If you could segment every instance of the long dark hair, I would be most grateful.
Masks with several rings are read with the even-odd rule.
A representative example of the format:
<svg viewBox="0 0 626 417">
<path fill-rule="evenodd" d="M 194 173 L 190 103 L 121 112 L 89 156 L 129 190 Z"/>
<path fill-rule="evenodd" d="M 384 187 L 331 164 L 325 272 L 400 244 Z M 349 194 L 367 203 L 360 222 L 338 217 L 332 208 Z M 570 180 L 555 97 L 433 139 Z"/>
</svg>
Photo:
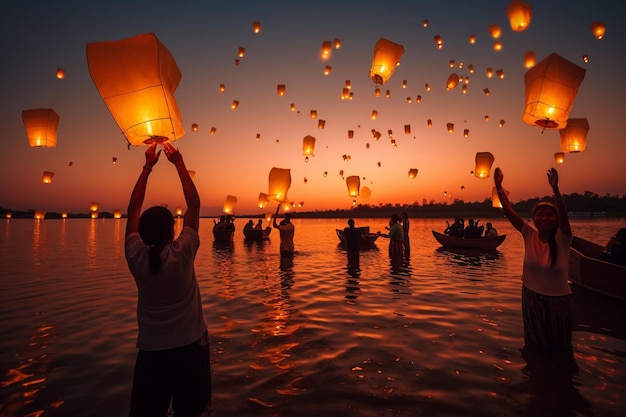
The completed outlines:
<svg viewBox="0 0 626 417">
<path fill-rule="evenodd" d="M 556 237 L 556 233 L 559 227 L 558 221 L 554 228 L 550 232 L 548 242 L 549 248 L 549 252 L 550 266 L 553 267 L 556 265 L 557 259 Z M 542 201 L 535 206 L 532 211 L 532 217 L 534 218 L 535 213 L 539 207 L 548 207 L 553 210 L 556 215 L 558 220 L 558 211 L 556 207 L 551 203 L 546 201 Z"/>
<path fill-rule="evenodd" d="M 162 206 L 154 206 L 144 211 L 139 220 L 138 231 L 145 244 L 149 246 L 149 267 L 151 273 L 156 274 L 161 270 L 161 260 L 160 255 L 156 248 L 160 245 L 168 240 L 172 236 L 174 223 L 174 219 L 170 211 L 166 208 Z"/>
</svg>

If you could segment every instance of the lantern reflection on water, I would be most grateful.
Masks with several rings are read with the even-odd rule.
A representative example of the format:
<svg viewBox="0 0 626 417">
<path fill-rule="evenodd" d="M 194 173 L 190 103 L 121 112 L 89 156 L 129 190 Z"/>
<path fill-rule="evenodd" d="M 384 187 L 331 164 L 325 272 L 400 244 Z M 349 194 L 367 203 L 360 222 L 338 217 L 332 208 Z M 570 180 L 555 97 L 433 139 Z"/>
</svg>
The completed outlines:
<svg viewBox="0 0 626 417">
<path fill-rule="evenodd" d="M 573 119 L 568 119 L 566 127 L 559 130 L 561 146 L 562 151 L 570 153 L 583 152 L 586 148 L 586 139 L 589 129 L 589 125 L 586 118 L 571 118 Z"/>
<path fill-rule="evenodd" d="M 130 145 L 139 145 L 178 140 L 186 134 L 182 123 L 178 106 L 174 97 L 174 93 L 181 79 L 181 74 L 171 53 L 157 38 L 152 32 L 119 41 L 87 43 L 87 59 L 90 74 L 102 98 Z"/>
<path fill-rule="evenodd" d="M 396 67 L 400 64 L 400 59 L 404 53 L 404 47 L 401 45 L 381 37 L 377 42 L 374 48 L 374 55 L 369 74 L 369 77 L 373 80 L 376 85 L 381 85 L 386 83 L 392 75 Z"/>
<path fill-rule="evenodd" d="M 60 118 L 58 114 L 52 109 L 31 109 L 22 111 L 22 117 L 30 147 L 56 147 L 57 139 L 57 129 Z"/>
<path fill-rule="evenodd" d="M 494 161 L 493 155 L 489 152 L 477 152 L 475 158 L 475 164 L 474 175 L 480 179 L 484 179 L 490 176 L 491 167 Z"/>
</svg>

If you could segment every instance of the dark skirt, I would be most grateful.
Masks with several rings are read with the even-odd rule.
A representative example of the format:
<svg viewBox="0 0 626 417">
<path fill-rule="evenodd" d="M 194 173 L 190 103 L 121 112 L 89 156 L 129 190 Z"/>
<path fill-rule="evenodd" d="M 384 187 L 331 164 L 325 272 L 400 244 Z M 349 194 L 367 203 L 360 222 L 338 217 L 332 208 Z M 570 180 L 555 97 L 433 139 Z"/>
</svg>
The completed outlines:
<svg viewBox="0 0 626 417">
<path fill-rule="evenodd" d="M 572 352 L 572 322 L 571 295 L 557 296 L 548 296 L 537 293 L 523 286 L 522 291 L 522 308 L 523 316 L 525 349 L 549 352 Z"/>
</svg>

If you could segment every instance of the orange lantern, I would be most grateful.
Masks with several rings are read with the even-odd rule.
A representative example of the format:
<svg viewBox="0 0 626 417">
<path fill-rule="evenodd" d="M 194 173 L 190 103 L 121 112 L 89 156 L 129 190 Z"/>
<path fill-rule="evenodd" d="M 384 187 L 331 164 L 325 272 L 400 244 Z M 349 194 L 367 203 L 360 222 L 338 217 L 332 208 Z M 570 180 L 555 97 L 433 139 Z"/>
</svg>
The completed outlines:
<svg viewBox="0 0 626 417">
<path fill-rule="evenodd" d="M 198 125 L 197 123 L 193 123 L 192 126 L 192 131 L 196 132 L 198 129 Z"/>
<path fill-rule="evenodd" d="M 410 179 L 415 179 L 418 173 L 418 169 L 416 168 L 411 168 L 410 170 L 409 168 L 408 177 Z"/>
<path fill-rule="evenodd" d="M 469 43 L 473 45 L 474 44 L 476 43 L 476 36 L 472 34 L 469 37 Z"/>
<path fill-rule="evenodd" d="M 278 84 L 277 87 L 277 92 L 278 96 L 283 96 L 285 95 L 285 91 L 286 87 L 285 84 Z"/>
<path fill-rule="evenodd" d="M 216 131 L 216 129 L 217 128 L 213 127 L 210 129 L 210 135 L 215 135 Z"/>
<path fill-rule="evenodd" d="M 270 170 L 268 181 L 268 198 L 272 200 L 277 202 L 281 202 L 285 200 L 289 189 L 291 184 L 291 180 L 290 169 L 277 168 L 275 167 Z"/>
<path fill-rule="evenodd" d="M 504 79 L 504 71 L 502 69 L 498 69 L 496 72 L 496 73 L 498 77 L 498 78 L 503 79 Z"/>
<path fill-rule="evenodd" d="M 606 31 L 605 22 L 601 22 L 597 21 L 599 22 L 593 22 L 591 25 L 591 29 L 596 39 L 601 40 L 603 37 Z"/>
<path fill-rule="evenodd" d="M 325 125 L 325 120 L 320 119 L 319 121 L 318 119 L 318 129 L 324 129 Z"/>
<path fill-rule="evenodd" d="M 258 198 L 258 205 L 257 203 L 258 208 L 265 208 L 269 202 L 268 195 L 268 194 L 260 192 Z"/>
<path fill-rule="evenodd" d="M 66 212 L 62 212 L 61 215 L 62 218 L 65 219 L 68 217 L 68 213 Z"/>
<path fill-rule="evenodd" d="M 437 48 L 439 49 L 443 49 L 443 45 L 444 46 L 442 37 L 439 35 L 435 35 L 434 38 L 435 43 Z"/>
<path fill-rule="evenodd" d="M 317 116 L 317 111 L 315 110 L 311 110 L 310 113 L 310 117 L 311 119 L 315 119 Z"/>
<path fill-rule="evenodd" d="M 567 120 L 567 126 L 559 131 L 562 151 L 570 153 L 583 152 L 586 148 L 586 140 L 589 129 L 589 125 L 586 118 L 573 118 Z"/>
<path fill-rule="evenodd" d="M 113 212 L 113 217 L 116 219 L 120 219 L 122 217 L 122 213 L 120 209 L 115 209 Z"/>
<path fill-rule="evenodd" d="M 400 64 L 400 60 L 405 51 L 403 46 L 393 42 L 384 38 L 380 38 L 376 44 L 374 50 L 374 55 L 370 70 L 369 75 L 376 85 L 380 85 L 385 84 L 392 75 L 396 67 Z"/>
<path fill-rule="evenodd" d="M 501 30 L 498 24 L 492 24 L 488 26 L 488 30 L 493 39 L 498 39 L 501 35 Z"/>
<path fill-rule="evenodd" d="M 496 51 L 501 51 L 503 49 L 503 45 L 502 42 L 498 41 L 495 41 L 493 45 L 493 49 Z"/>
<path fill-rule="evenodd" d="M 464 129 L 464 136 L 466 139 L 469 135 L 469 129 Z"/>
<path fill-rule="evenodd" d="M 332 52 L 332 46 L 330 41 L 324 41 L 322 45 L 321 54 L 321 59 L 326 60 L 330 59 Z"/>
<path fill-rule="evenodd" d="M 430 129 L 432 126 L 432 121 L 433 120 L 429 119 L 427 121 L 427 125 Z"/>
<path fill-rule="evenodd" d="M 181 74 L 172 55 L 152 32 L 119 41 L 87 43 L 87 57 L 90 74 L 103 100 L 129 143 L 133 145 L 139 145 L 178 140 L 185 134 L 178 106 L 174 97 L 174 93 L 181 79 Z"/>
<path fill-rule="evenodd" d="M 554 154 L 555 162 L 558 164 L 563 164 L 564 162 L 565 156 L 564 152 L 557 152 Z"/>
<path fill-rule="evenodd" d="M 490 174 L 491 167 L 494 161 L 493 155 L 489 152 L 477 152 L 475 158 L 475 164 L 474 175 L 481 179 L 489 178 Z"/>
<path fill-rule="evenodd" d="M 446 90 L 451 90 L 457 87 L 459 83 L 459 76 L 455 73 L 453 73 L 448 77 L 446 85 Z"/>
<path fill-rule="evenodd" d="M 352 130 L 348 130 L 348 137 L 349 139 L 353 139 L 354 137 L 354 131 Z"/>
<path fill-rule="evenodd" d="M 224 92 L 225 90 L 225 84 L 220 84 L 219 86 L 219 90 L 220 92 Z"/>
<path fill-rule="evenodd" d="M 99 203 L 97 202 L 92 202 L 90 206 L 90 211 L 93 212 L 94 212 L 98 211 L 99 207 Z"/>
<path fill-rule="evenodd" d="M 243 58 L 245 55 L 245 48 L 243 47 L 239 47 L 238 52 L 238 56 L 239 58 Z"/>
<path fill-rule="evenodd" d="M 231 107 L 234 111 L 235 108 L 236 110 L 239 104 L 239 101 L 237 100 L 233 100 L 232 104 L 231 102 Z"/>
<path fill-rule="evenodd" d="M 59 79 L 64 79 L 65 75 L 65 70 L 62 68 L 58 68 L 56 73 L 56 77 Z"/>
<path fill-rule="evenodd" d="M 332 67 L 328 65 L 326 65 L 324 71 L 324 75 L 329 75 L 332 69 Z"/>
<path fill-rule="evenodd" d="M 112 157 L 112 164 L 115 165 L 118 159 L 117 157 Z"/>
<path fill-rule="evenodd" d="M 223 212 L 226 214 L 232 214 L 234 210 L 234 208 L 237 202 L 237 197 L 236 197 L 232 195 L 227 195 L 226 198 L 223 208 Z"/>
<path fill-rule="evenodd" d="M 411 128 L 410 124 L 406 124 L 405 126 L 404 124 L 404 132 L 407 136 L 408 135 L 411 133 Z"/>
<path fill-rule="evenodd" d="M 447 123 L 447 129 L 448 133 L 453 133 L 454 131 L 454 124 L 452 123 Z"/>
<path fill-rule="evenodd" d="M 535 54 L 534 52 L 529 50 L 530 51 L 525 52 L 524 57 L 523 55 L 524 65 L 527 69 L 531 68 L 535 65 L 536 57 L 535 59 Z"/>
<path fill-rule="evenodd" d="M 57 137 L 57 129 L 60 118 L 58 114 L 53 109 L 32 109 L 22 111 L 22 117 L 30 147 L 56 147 Z"/>
<path fill-rule="evenodd" d="M 378 115 L 377 111 L 376 110 L 372 110 L 371 114 L 371 118 L 372 120 L 376 120 Z"/>
<path fill-rule="evenodd" d="M 586 70 L 574 64 L 555 53 L 553 53 L 527 71 L 524 78 L 526 89 L 525 95 L 526 103 L 522 119 L 527 124 L 540 126 L 546 129 L 561 129 L 566 126 L 569 113 L 572 107 L 580 85 L 585 75 Z"/>
<path fill-rule="evenodd" d="M 309 135 L 308 135 L 303 138 L 303 155 L 308 156 L 314 156 L 315 141 L 316 141 L 315 137 L 313 137 Z"/>
<path fill-rule="evenodd" d="M 49 184 L 52 183 L 52 179 L 54 175 L 54 172 L 44 171 L 43 174 L 42 182 L 45 184 Z"/>
<path fill-rule="evenodd" d="M 360 177 L 358 176 L 348 176 L 346 179 L 346 184 L 349 192 L 349 196 L 351 197 L 355 197 L 359 196 L 360 186 Z"/>
<path fill-rule="evenodd" d="M 336 38 L 333 41 L 333 45 L 335 49 L 340 49 L 341 47 L 341 43 L 340 39 Z"/>
<path fill-rule="evenodd" d="M 505 123 L 505 120 L 501 119 L 498 124 L 499 127 L 503 127 Z"/>
<path fill-rule="evenodd" d="M 34 214 L 34 219 L 39 220 L 41 220 L 45 218 L 46 212 L 41 210 L 36 210 Z"/>
<path fill-rule="evenodd" d="M 10 212 L 6 212 L 5 214 L 5 218 L 7 219 L 11 219 L 12 217 L 12 213 Z"/>
<path fill-rule="evenodd" d="M 529 25 L 531 21 L 532 13 L 532 5 L 522 0 L 514 0 L 506 7 L 506 13 L 512 30 L 518 32 L 526 30 Z"/>
<path fill-rule="evenodd" d="M 253 24 L 253 33 L 257 34 L 260 33 L 261 25 L 259 21 L 254 21 Z"/>
<path fill-rule="evenodd" d="M 486 75 L 488 78 L 492 78 L 493 74 L 493 69 L 490 67 L 488 67 L 486 71 Z"/>
</svg>

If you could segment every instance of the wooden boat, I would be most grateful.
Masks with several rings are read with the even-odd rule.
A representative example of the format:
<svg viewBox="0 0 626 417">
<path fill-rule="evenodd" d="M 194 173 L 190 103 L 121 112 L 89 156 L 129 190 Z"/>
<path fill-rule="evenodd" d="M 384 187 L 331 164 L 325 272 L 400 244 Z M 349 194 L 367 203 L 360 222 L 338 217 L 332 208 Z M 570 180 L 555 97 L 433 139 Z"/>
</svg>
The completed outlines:
<svg viewBox="0 0 626 417">
<path fill-rule="evenodd" d="M 371 247 L 374 242 L 378 239 L 379 235 L 378 233 L 370 233 L 370 226 L 364 226 L 362 227 L 355 227 L 356 229 L 360 229 L 365 237 L 360 243 L 360 249 L 365 249 Z M 342 245 L 346 245 L 345 244 L 343 233 L 343 229 L 336 229 L 336 233 Z"/>
<path fill-rule="evenodd" d="M 569 259 L 569 278 L 572 284 L 586 288 L 602 294 L 623 300 L 626 300 L 626 266 L 624 266 L 596 259 L 599 253 L 603 251 L 603 246 L 597 244 L 581 238 L 574 236 L 572 242 Z"/>
<path fill-rule="evenodd" d="M 217 242 L 231 242 L 233 239 L 234 234 L 234 230 L 230 229 L 214 228 L 213 230 L 214 240 Z"/>
<path fill-rule="evenodd" d="M 269 236 L 272 230 L 271 226 L 264 229 L 254 229 L 248 230 L 244 229 L 243 231 L 245 240 L 249 240 L 260 241 L 269 239 Z"/>
<path fill-rule="evenodd" d="M 496 236 L 489 238 L 484 237 L 476 238 L 467 238 L 455 237 L 440 233 L 433 230 L 432 233 L 436 240 L 443 246 L 449 247 L 464 248 L 486 250 L 494 250 L 506 239 L 506 234 Z"/>
</svg>

